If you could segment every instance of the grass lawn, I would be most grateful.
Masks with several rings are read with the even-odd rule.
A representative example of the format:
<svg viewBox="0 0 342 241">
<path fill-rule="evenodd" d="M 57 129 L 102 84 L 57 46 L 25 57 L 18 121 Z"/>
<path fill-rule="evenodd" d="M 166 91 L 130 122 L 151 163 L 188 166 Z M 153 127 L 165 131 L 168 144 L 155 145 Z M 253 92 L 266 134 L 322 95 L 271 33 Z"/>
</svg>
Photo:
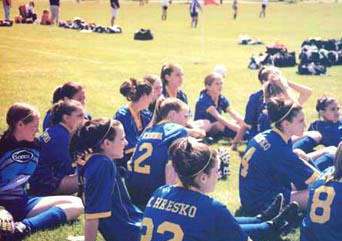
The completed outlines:
<svg viewBox="0 0 342 241">
<path fill-rule="evenodd" d="M 231 101 L 234 108 L 242 114 L 249 95 L 260 87 L 257 78 L 257 72 L 247 69 L 250 56 L 264 51 L 265 46 L 238 46 L 237 41 L 239 34 L 248 34 L 269 44 L 279 41 L 298 54 L 302 41 L 309 37 L 316 36 L 324 39 L 342 37 L 342 4 L 336 3 L 270 3 L 267 10 L 267 18 L 259 19 L 260 4 L 239 4 L 239 14 L 236 22 L 232 18 L 231 4 L 205 7 L 204 13 L 200 13 L 199 27 L 191 30 L 187 4 L 174 4 L 169 6 L 168 21 L 160 21 L 161 8 L 159 3 L 152 3 L 142 7 L 135 3 L 123 2 L 120 10 L 117 22 L 123 29 L 123 34 L 111 35 L 92 33 L 83 33 L 51 26 L 27 25 L 15 25 L 11 28 L 0 28 L 0 63 L 0 132 L 6 129 L 5 117 L 8 107 L 15 102 L 28 102 L 38 107 L 43 117 L 51 102 L 53 89 L 58 85 L 68 81 L 81 82 L 86 88 L 87 102 L 86 107 L 93 117 L 113 116 L 118 107 L 127 102 L 119 93 L 119 85 L 130 77 L 139 78 L 148 73 L 159 74 L 163 63 L 170 62 L 182 64 L 184 71 L 184 89 L 188 96 L 192 110 L 200 91 L 204 86 L 204 77 L 218 64 L 224 64 L 228 70 L 228 76 L 225 80 L 224 93 Z M 330 67 L 326 76 L 300 76 L 296 74 L 297 67 L 282 69 L 283 74 L 289 79 L 309 86 L 314 89 L 313 95 L 306 104 L 305 109 L 307 124 L 318 117 L 314 109 L 316 99 L 324 93 L 335 95 L 341 102 L 342 80 L 342 67 Z M 68 20 L 78 16 L 88 21 L 107 26 L 110 21 L 109 0 L 77 3 L 62 1 L 61 12 L 61 20 Z M 213 195 L 228 206 L 233 212 L 239 208 L 238 185 L 238 171 L 239 158 L 236 153 L 232 153 L 232 174 L 229 180 L 219 183 L 216 191 Z M 54 240 L 66 240 L 67 235 L 83 235 L 83 217 L 81 221 L 54 231 L 40 232 L 27 239 L 31 241 Z M 155 40 L 146 42 L 133 40 L 133 33 L 140 28 L 150 28 L 154 32 Z M 48 8 L 48 1 L 36 1 L 37 14 Z M 12 7 L 11 17 L 18 13 L 17 7 L 24 2 L 20 0 Z M 288 236 L 289 240 L 298 241 L 298 232 Z M 0 19 L 4 18 L 1 10 Z M 240 146 L 241 152 L 245 146 Z"/>
</svg>

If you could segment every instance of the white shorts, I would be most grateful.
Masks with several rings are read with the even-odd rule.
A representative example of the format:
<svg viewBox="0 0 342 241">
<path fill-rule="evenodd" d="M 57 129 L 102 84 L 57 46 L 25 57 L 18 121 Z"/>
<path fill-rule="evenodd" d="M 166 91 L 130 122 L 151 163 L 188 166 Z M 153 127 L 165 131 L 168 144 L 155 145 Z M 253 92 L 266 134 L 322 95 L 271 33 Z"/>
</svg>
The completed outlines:
<svg viewBox="0 0 342 241">
<path fill-rule="evenodd" d="M 117 17 L 118 13 L 118 9 L 111 8 L 111 11 L 112 17 Z"/>
</svg>

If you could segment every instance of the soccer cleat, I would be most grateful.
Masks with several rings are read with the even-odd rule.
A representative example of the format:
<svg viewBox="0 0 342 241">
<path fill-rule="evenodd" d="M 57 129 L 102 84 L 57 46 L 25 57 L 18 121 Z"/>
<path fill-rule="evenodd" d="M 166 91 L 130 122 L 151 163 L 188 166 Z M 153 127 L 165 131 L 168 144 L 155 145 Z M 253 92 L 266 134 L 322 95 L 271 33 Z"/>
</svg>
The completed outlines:
<svg viewBox="0 0 342 241">
<path fill-rule="evenodd" d="M 230 160 L 230 155 L 228 149 L 224 148 L 220 148 L 217 150 L 217 154 L 220 162 L 219 169 L 220 176 L 219 180 L 226 180 L 230 174 L 230 168 L 229 170 Z"/>
<path fill-rule="evenodd" d="M 0 213 L 0 232 L 3 233 L 14 233 L 14 228 L 15 230 L 14 224 L 13 217 L 7 210 L 2 207 L 1 206 Z"/>
<path fill-rule="evenodd" d="M 7 210 L 2 207 L 0 207 L 0 240 L 9 240 L 9 238 L 8 238 L 10 235 L 14 234 L 15 228 L 13 217 Z"/>
<path fill-rule="evenodd" d="M 272 219 L 279 214 L 279 213 L 282 209 L 284 201 L 284 197 L 282 193 L 278 193 L 276 197 L 275 197 L 270 205 L 263 211 L 255 217 L 263 221 L 268 221 Z"/>
<path fill-rule="evenodd" d="M 285 235 L 288 234 L 295 226 L 299 217 L 298 214 L 299 207 L 297 203 L 296 202 L 292 202 L 286 206 L 278 215 L 271 220 L 271 222 L 277 233 Z"/>
</svg>

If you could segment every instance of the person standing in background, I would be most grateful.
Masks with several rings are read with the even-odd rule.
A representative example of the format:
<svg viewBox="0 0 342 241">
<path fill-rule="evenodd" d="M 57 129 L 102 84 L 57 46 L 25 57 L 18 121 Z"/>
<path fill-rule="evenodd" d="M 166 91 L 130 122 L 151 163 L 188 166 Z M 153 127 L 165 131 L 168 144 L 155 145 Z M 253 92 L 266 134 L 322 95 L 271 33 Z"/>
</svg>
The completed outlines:
<svg viewBox="0 0 342 241">
<path fill-rule="evenodd" d="M 167 18 L 167 13 L 169 2 L 169 0 L 161 0 L 162 8 L 162 14 L 161 18 L 162 20 L 166 20 Z"/>
<path fill-rule="evenodd" d="M 51 18 L 52 24 L 58 24 L 59 20 L 60 4 L 60 0 L 49 0 L 50 6 Z"/>
<path fill-rule="evenodd" d="M 238 1 L 237 0 L 233 0 L 233 7 L 232 5 L 233 11 L 233 19 L 236 19 L 237 18 L 238 8 Z"/>
<path fill-rule="evenodd" d="M 266 17 L 266 9 L 268 2 L 268 0 L 262 0 L 261 10 L 259 14 L 259 17 Z"/>
<path fill-rule="evenodd" d="M 11 0 L 3 0 L 3 5 L 5 17 L 5 20 L 10 20 L 10 10 L 12 3 L 11 5 Z"/>
<path fill-rule="evenodd" d="M 112 12 L 111 25 L 113 28 L 115 21 L 115 20 L 118 14 L 118 10 L 120 7 L 119 0 L 110 0 Z"/>
<path fill-rule="evenodd" d="M 191 26 L 192 28 L 196 28 L 198 23 L 198 10 L 200 10 L 202 11 L 201 5 L 199 1 L 197 0 L 191 0 L 189 10 L 190 10 L 191 22 Z"/>
</svg>

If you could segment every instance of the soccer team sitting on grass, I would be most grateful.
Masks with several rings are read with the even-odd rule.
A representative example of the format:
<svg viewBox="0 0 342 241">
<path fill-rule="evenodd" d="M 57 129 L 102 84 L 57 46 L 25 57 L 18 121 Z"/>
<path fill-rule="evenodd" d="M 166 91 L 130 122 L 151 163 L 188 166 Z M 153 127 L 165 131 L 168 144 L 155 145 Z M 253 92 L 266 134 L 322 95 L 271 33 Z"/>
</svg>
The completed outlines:
<svg viewBox="0 0 342 241">
<path fill-rule="evenodd" d="M 183 78 L 183 68 L 177 64 L 167 64 L 162 67 L 160 78 L 154 75 L 145 76 L 142 80 L 131 79 L 120 86 L 120 93 L 129 101 L 128 105 L 120 108 L 112 119 L 108 118 L 91 119 L 90 115 L 85 115 L 85 91 L 81 85 L 69 82 L 56 88 L 53 98 L 53 105 L 46 115 L 44 122 L 44 131 L 38 140 L 35 136 L 38 131 L 40 115 L 36 108 L 24 103 L 17 103 L 10 106 L 6 118 L 8 128 L 0 138 L 0 207 L 0 240 L 20 240 L 37 231 L 54 228 L 76 219 L 84 212 L 85 216 L 84 236 L 86 241 L 96 240 L 98 230 L 106 240 L 134 241 L 139 240 L 242 240 L 274 240 L 282 234 L 286 234 L 299 225 L 299 211 L 305 213 L 301 228 L 301 241 L 341 241 L 342 196 L 339 192 L 342 186 L 342 123 L 339 113 L 339 106 L 336 97 L 326 96 L 318 98 L 316 108 L 322 118 L 312 123 L 308 132 L 304 132 L 306 126 L 302 104 L 308 99 L 312 92 L 310 88 L 287 80 L 273 67 L 262 68 L 259 73 L 262 89 L 252 94 L 249 99 L 244 120 L 232 107 L 229 100 L 222 94 L 223 76 L 218 73 L 208 74 L 204 81 L 205 89 L 201 91 L 196 104 L 194 121 L 187 102 L 187 96 L 181 89 Z M 219 178 L 220 160 L 227 158 L 204 143 L 216 141 L 223 137 L 233 139 L 231 150 L 236 150 L 242 139 L 249 141 L 239 167 L 239 189 L 242 212 L 249 217 L 233 217 L 227 207 L 205 194 L 213 191 Z M 222 112 L 228 112 L 234 121 L 228 121 Z M 267 123 L 265 131 L 260 130 L 261 123 Z M 293 97 L 293 90 L 299 93 L 299 98 Z M 317 145 L 325 146 L 315 151 Z"/>
</svg>

